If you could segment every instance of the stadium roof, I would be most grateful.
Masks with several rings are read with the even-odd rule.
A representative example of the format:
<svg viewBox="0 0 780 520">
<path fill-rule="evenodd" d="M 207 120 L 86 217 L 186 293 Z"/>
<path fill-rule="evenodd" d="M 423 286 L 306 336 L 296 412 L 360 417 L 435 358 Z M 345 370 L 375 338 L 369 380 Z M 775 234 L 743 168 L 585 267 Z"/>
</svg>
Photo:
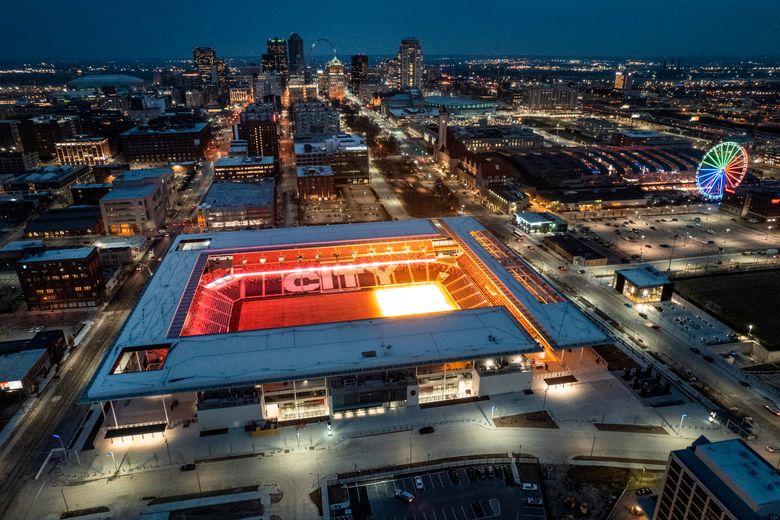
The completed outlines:
<svg viewBox="0 0 780 520">
<path fill-rule="evenodd" d="M 562 347 L 601 343 L 607 339 L 605 334 L 563 297 L 544 305 L 512 275 L 471 233 L 482 233 L 486 230 L 472 217 L 454 217 L 440 220 L 408 220 L 357 224 L 225 232 L 197 235 L 180 235 L 174 240 L 155 274 L 100 365 L 84 397 L 89 402 L 101 400 L 280 381 L 337 373 L 496 355 L 538 351 L 542 348 L 504 307 L 482 307 L 428 315 L 373 319 L 195 336 L 168 335 L 185 293 L 194 280 L 199 280 L 204 266 L 204 257 L 227 255 L 239 252 L 334 246 L 380 240 L 447 240 L 453 234 L 483 262 L 544 329 L 555 344 Z M 124 348 L 171 344 L 164 367 L 160 370 L 112 375 L 111 370 Z M 382 342 L 393 345 L 392 351 L 364 361 L 358 353 L 368 350 L 379 350 Z M 499 341 L 487 341 L 490 334 Z"/>
</svg>

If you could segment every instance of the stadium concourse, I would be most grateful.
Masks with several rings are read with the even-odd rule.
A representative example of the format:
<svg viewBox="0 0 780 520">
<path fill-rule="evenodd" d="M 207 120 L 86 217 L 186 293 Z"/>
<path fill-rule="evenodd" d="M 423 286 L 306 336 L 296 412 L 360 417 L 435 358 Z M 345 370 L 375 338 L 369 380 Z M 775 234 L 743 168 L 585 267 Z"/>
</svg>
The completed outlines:
<svg viewBox="0 0 780 520">
<path fill-rule="evenodd" d="M 105 413 L 104 432 L 113 437 L 160 431 L 173 424 L 197 424 L 202 431 L 266 427 L 270 424 L 330 418 L 353 411 L 405 406 L 520 391 L 531 387 L 534 368 L 556 360 L 561 349 L 587 348 L 608 342 L 607 336 L 518 256 L 503 245 L 470 216 L 438 219 L 187 235 L 177 236 L 137 305 L 103 359 L 82 400 L 100 404 Z"/>
</svg>

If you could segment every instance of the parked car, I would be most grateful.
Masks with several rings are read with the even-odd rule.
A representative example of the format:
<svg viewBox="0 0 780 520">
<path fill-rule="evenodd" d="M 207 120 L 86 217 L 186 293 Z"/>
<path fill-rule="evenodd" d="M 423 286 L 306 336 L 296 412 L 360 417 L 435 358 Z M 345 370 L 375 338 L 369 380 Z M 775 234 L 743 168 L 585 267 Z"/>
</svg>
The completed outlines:
<svg viewBox="0 0 780 520">
<path fill-rule="evenodd" d="M 185 464 L 180 467 L 180 471 L 191 471 L 196 470 L 196 465 L 193 463 L 187 463 L 189 464 Z"/>
<path fill-rule="evenodd" d="M 494 466 L 488 466 L 487 469 L 487 474 L 488 478 L 492 478 L 491 479 L 495 477 L 495 471 L 493 467 Z"/>
<path fill-rule="evenodd" d="M 767 447 L 766 445 L 766 450 L 771 453 L 780 452 L 780 446 L 776 446 L 768 445 Z"/>
<path fill-rule="evenodd" d="M 645 313 L 639 312 L 641 313 L 638 313 L 640 317 L 644 319 L 648 319 L 648 315 Z"/>
<path fill-rule="evenodd" d="M 538 491 L 538 486 L 537 484 L 529 483 L 523 483 L 521 487 L 522 491 Z"/>
<path fill-rule="evenodd" d="M 527 505 L 534 506 L 539 506 L 543 505 L 543 502 L 541 498 L 537 497 L 527 497 L 526 500 Z"/>
<path fill-rule="evenodd" d="M 457 483 L 460 482 L 460 478 L 457 469 L 453 468 L 449 468 L 448 472 L 450 479 L 453 483 Z"/>
<path fill-rule="evenodd" d="M 435 429 L 433 426 L 426 426 L 422 427 L 418 430 L 419 434 L 429 434 L 434 433 Z"/>
<path fill-rule="evenodd" d="M 419 476 L 415 476 L 414 479 L 415 488 L 419 490 L 425 489 L 424 488 L 424 484 L 422 478 Z"/>
<path fill-rule="evenodd" d="M 487 477 L 486 472 L 483 467 L 479 467 L 477 470 L 478 475 L 480 480 L 485 480 Z"/>
<path fill-rule="evenodd" d="M 410 492 L 398 489 L 396 489 L 395 492 L 395 497 L 399 499 L 408 503 L 412 503 L 415 499 L 414 495 Z"/>
</svg>

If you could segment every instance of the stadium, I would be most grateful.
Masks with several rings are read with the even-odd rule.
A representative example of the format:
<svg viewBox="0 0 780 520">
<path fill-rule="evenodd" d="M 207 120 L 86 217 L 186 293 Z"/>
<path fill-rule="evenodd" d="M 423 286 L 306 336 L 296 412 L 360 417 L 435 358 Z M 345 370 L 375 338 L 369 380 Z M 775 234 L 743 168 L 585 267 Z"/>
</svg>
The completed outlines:
<svg viewBox="0 0 780 520">
<path fill-rule="evenodd" d="M 535 366 L 557 359 L 561 349 L 585 348 L 605 343 L 607 336 L 518 256 L 469 216 L 438 219 L 187 235 L 177 237 L 92 379 L 83 401 L 103 403 L 109 428 L 119 430 L 196 421 L 202 431 L 264 423 L 345 417 L 354 413 L 449 400 L 465 400 L 530 388 Z"/>
</svg>

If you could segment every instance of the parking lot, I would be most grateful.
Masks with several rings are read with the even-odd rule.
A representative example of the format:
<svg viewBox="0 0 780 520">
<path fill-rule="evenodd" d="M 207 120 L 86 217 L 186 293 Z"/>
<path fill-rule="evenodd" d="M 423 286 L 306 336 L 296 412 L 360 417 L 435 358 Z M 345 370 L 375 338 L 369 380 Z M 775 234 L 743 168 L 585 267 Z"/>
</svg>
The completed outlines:
<svg viewBox="0 0 780 520">
<path fill-rule="evenodd" d="M 765 224 L 750 222 L 732 214 L 711 211 L 701 213 L 654 215 L 642 215 L 638 213 L 633 216 L 587 219 L 577 223 L 577 230 L 587 238 L 607 247 L 628 259 L 647 261 L 669 260 L 673 253 L 674 258 L 682 258 L 750 251 L 759 251 L 777 247 L 776 225 L 771 229 Z"/>
<path fill-rule="evenodd" d="M 546 516 L 539 484 L 526 483 L 530 490 L 524 490 L 514 482 L 509 464 L 500 464 L 465 467 L 404 475 L 389 479 L 359 483 L 350 487 L 349 493 L 352 518 L 356 520 L 370 514 L 375 519 L 398 520 L 447 520 L 514 519 L 545 520 Z M 411 503 L 396 496 L 397 490 L 411 493 L 414 497 Z"/>
</svg>

